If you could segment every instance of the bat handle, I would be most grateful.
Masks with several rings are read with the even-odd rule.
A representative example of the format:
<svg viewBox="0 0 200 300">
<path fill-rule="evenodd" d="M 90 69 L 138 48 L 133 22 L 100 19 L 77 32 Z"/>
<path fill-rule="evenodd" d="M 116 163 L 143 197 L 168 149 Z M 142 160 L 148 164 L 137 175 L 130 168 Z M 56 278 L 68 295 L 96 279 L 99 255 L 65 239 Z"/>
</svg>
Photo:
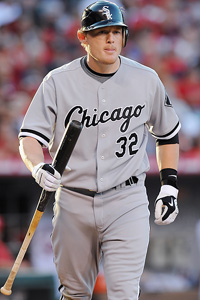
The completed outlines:
<svg viewBox="0 0 200 300">
<path fill-rule="evenodd" d="M 15 280 L 16 273 L 12 271 L 11 271 L 10 275 L 5 283 L 3 287 L 2 286 L 0 290 L 1 292 L 1 293 L 7 296 L 11 295 L 12 291 L 11 289 L 13 284 L 14 278 Z"/>
<path fill-rule="evenodd" d="M 36 209 L 32 220 L 26 235 L 23 242 L 16 259 L 14 263 L 11 271 L 6 282 L 2 288 L 0 289 L 1 293 L 8 296 L 9 295 L 12 293 L 11 289 L 17 273 L 19 269 L 22 262 L 23 258 L 30 243 L 34 233 L 40 220 L 42 216 L 43 212 L 41 212 Z"/>
</svg>

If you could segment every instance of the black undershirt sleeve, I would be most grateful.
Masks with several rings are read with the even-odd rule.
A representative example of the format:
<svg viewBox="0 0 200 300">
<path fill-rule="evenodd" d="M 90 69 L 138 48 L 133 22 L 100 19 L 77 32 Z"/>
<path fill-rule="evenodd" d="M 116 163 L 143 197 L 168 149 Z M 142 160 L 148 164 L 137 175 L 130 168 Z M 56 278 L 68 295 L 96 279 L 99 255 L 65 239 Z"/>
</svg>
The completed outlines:
<svg viewBox="0 0 200 300">
<path fill-rule="evenodd" d="M 173 138 L 169 139 L 164 139 L 166 140 L 160 139 L 156 139 L 156 145 L 158 146 L 168 144 L 179 144 L 179 139 L 178 132 Z"/>
</svg>

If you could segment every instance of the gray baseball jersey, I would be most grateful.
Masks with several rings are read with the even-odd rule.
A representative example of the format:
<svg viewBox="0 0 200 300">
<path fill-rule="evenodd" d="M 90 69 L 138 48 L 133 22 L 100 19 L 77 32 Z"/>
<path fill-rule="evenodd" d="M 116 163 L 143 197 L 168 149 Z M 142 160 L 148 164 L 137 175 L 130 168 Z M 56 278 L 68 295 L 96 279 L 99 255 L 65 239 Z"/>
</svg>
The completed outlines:
<svg viewBox="0 0 200 300">
<path fill-rule="evenodd" d="M 119 70 L 110 78 L 102 83 L 86 73 L 81 64 L 81 58 L 77 59 L 50 72 L 43 80 L 27 112 L 22 125 L 19 137 L 28 136 L 34 137 L 48 149 L 53 157 L 58 146 L 66 125 L 70 120 L 75 119 L 81 121 L 84 127 L 69 162 L 69 167 L 73 170 L 62 178 L 64 185 L 94 190 L 100 192 L 107 190 L 123 182 L 132 176 L 138 176 L 149 169 L 149 164 L 146 152 L 146 148 L 148 137 L 148 130 L 155 138 L 168 139 L 176 135 L 180 128 L 179 119 L 173 108 L 163 85 L 155 71 L 132 60 L 120 56 L 121 64 Z"/>
</svg>

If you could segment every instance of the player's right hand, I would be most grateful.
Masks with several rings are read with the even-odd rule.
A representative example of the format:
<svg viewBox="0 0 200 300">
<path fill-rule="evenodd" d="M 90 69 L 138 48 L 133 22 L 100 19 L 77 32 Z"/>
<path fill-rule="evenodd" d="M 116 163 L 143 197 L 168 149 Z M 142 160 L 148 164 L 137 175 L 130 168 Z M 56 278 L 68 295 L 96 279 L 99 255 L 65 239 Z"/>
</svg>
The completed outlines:
<svg viewBox="0 0 200 300">
<path fill-rule="evenodd" d="M 59 172 L 55 170 L 52 165 L 43 163 L 40 163 L 34 167 L 32 171 L 32 175 L 35 179 L 35 180 L 41 187 L 47 191 L 52 192 L 56 191 L 59 187 L 61 183 L 61 176 Z"/>
</svg>

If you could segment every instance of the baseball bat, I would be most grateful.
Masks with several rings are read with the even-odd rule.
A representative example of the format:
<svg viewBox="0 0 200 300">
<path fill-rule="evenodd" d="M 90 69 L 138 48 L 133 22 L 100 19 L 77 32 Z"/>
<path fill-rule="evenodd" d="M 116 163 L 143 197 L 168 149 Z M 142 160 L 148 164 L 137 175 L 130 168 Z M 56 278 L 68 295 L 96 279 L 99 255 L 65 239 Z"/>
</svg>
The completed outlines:
<svg viewBox="0 0 200 300">
<path fill-rule="evenodd" d="M 25 237 L 12 268 L 7 280 L 4 285 L 1 289 L 1 293 L 8 296 L 12 293 L 12 286 L 25 254 L 33 236 L 41 218 L 47 204 L 51 198 L 56 192 L 48 192 L 43 189 L 40 196 L 37 206 Z M 62 175 L 69 160 L 82 129 L 82 125 L 79 121 L 71 120 L 66 128 L 58 148 L 52 162 L 52 166 Z"/>
</svg>

